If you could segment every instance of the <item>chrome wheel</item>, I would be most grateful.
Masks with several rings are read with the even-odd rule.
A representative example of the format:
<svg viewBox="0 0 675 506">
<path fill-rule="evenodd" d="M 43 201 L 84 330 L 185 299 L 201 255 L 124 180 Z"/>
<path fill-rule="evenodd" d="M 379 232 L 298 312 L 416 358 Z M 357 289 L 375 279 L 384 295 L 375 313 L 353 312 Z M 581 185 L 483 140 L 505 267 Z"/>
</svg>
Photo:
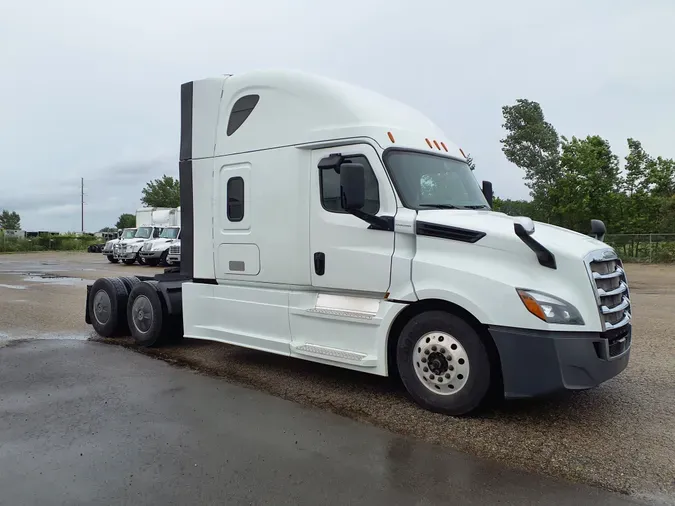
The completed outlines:
<svg viewBox="0 0 675 506">
<path fill-rule="evenodd" d="M 101 289 L 97 291 L 94 297 L 93 302 L 93 308 L 94 316 L 97 322 L 101 325 L 105 325 L 109 321 L 111 314 L 111 301 L 109 296 L 106 291 Z"/>
<path fill-rule="evenodd" d="M 436 394 L 443 395 L 452 395 L 458 392 L 466 385 L 470 370 L 469 359 L 464 347 L 450 334 L 443 332 L 428 332 L 417 341 L 412 355 L 413 367 L 421 384 Z"/>
<path fill-rule="evenodd" d="M 132 307 L 132 320 L 135 327 L 140 333 L 144 334 L 148 332 L 152 325 L 154 317 L 152 305 L 148 298 L 144 295 L 139 295 L 134 301 Z"/>
</svg>

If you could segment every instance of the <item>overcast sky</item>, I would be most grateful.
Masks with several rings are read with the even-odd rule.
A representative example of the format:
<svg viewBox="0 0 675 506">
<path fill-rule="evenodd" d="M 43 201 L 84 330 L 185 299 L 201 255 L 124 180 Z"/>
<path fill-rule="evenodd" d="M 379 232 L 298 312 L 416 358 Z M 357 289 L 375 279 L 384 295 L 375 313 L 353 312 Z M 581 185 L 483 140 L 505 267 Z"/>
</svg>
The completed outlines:
<svg viewBox="0 0 675 506">
<path fill-rule="evenodd" d="M 499 141 L 503 137 L 501 107 L 523 97 L 538 101 L 560 134 L 583 136 L 596 133 L 608 139 L 617 155 L 626 155 L 626 137 L 638 138 L 651 154 L 675 158 L 675 0 L 522 0 L 460 1 L 360 0 L 323 1 L 127 0 L 97 3 L 90 0 L 36 0 L 29 2 L 0 2 L 0 207 L 20 212 L 24 230 L 80 230 L 80 176 L 85 179 L 85 227 L 89 232 L 114 224 L 119 214 L 140 208 L 141 189 L 146 182 L 165 173 L 178 177 L 179 91 L 182 82 L 209 76 L 267 67 L 300 69 L 346 80 L 378 91 L 422 110 L 444 129 L 450 138 L 475 158 L 478 179 L 491 179 L 498 196 L 514 198 L 528 197 L 521 171 L 504 159 Z"/>
</svg>

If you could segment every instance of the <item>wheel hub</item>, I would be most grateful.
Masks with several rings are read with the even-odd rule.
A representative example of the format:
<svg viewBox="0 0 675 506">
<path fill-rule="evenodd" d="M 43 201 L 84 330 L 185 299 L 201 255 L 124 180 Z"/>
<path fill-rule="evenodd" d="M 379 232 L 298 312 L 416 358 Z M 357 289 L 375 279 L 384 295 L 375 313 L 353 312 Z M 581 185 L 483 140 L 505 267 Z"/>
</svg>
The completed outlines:
<svg viewBox="0 0 675 506">
<path fill-rule="evenodd" d="M 143 295 L 139 295 L 134 301 L 132 306 L 133 324 L 140 333 L 145 333 L 149 331 L 153 321 L 153 312 L 151 304 L 148 298 Z"/>
<path fill-rule="evenodd" d="M 109 296 L 105 290 L 100 290 L 95 294 L 93 302 L 94 316 L 100 325 L 105 325 L 110 318 L 111 312 L 111 302 Z"/>
<path fill-rule="evenodd" d="M 429 369 L 433 374 L 437 375 L 441 375 L 448 371 L 449 364 L 448 361 L 444 355 L 438 352 L 434 352 L 429 355 L 428 361 L 428 365 Z"/>
<path fill-rule="evenodd" d="M 425 334 L 417 341 L 412 357 L 414 369 L 421 384 L 436 394 L 445 395 L 452 395 L 461 390 L 466 384 L 470 371 L 468 355 L 459 341 L 451 335 L 445 332 L 430 332 Z"/>
</svg>

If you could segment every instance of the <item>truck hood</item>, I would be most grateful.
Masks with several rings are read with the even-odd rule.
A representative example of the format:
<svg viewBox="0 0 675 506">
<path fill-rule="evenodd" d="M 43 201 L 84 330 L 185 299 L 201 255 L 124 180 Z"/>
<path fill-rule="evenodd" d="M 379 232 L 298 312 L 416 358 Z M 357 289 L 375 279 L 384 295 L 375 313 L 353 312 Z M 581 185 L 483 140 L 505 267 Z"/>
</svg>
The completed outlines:
<svg viewBox="0 0 675 506">
<path fill-rule="evenodd" d="M 146 241 L 152 245 L 152 246 L 156 246 L 166 244 L 172 243 L 177 241 L 177 239 L 161 238 L 157 239 L 155 239 L 148 241 Z"/>
<path fill-rule="evenodd" d="M 435 224 L 472 230 L 482 232 L 487 235 L 476 244 L 486 247 L 520 254 L 526 246 L 515 233 L 514 228 L 517 219 L 503 213 L 485 210 L 427 210 L 419 211 L 417 220 Z M 554 254 L 574 258 L 582 258 L 592 251 L 600 249 L 608 249 L 608 245 L 589 236 L 560 227 L 540 222 L 534 222 L 535 230 L 531 237 L 535 239 Z"/>
</svg>

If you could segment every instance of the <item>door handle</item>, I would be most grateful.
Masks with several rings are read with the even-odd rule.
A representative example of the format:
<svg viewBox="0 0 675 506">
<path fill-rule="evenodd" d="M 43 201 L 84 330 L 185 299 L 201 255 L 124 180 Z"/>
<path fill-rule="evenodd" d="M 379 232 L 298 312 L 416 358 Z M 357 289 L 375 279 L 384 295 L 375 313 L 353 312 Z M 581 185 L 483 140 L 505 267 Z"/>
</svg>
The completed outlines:
<svg viewBox="0 0 675 506">
<path fill-rule="evenodd" d="M 322 252 L 314 252 L 314 265 L 315 273 L 320 276 L 324 274 L 325 270 L 325 254 Z"/>
</svg>

